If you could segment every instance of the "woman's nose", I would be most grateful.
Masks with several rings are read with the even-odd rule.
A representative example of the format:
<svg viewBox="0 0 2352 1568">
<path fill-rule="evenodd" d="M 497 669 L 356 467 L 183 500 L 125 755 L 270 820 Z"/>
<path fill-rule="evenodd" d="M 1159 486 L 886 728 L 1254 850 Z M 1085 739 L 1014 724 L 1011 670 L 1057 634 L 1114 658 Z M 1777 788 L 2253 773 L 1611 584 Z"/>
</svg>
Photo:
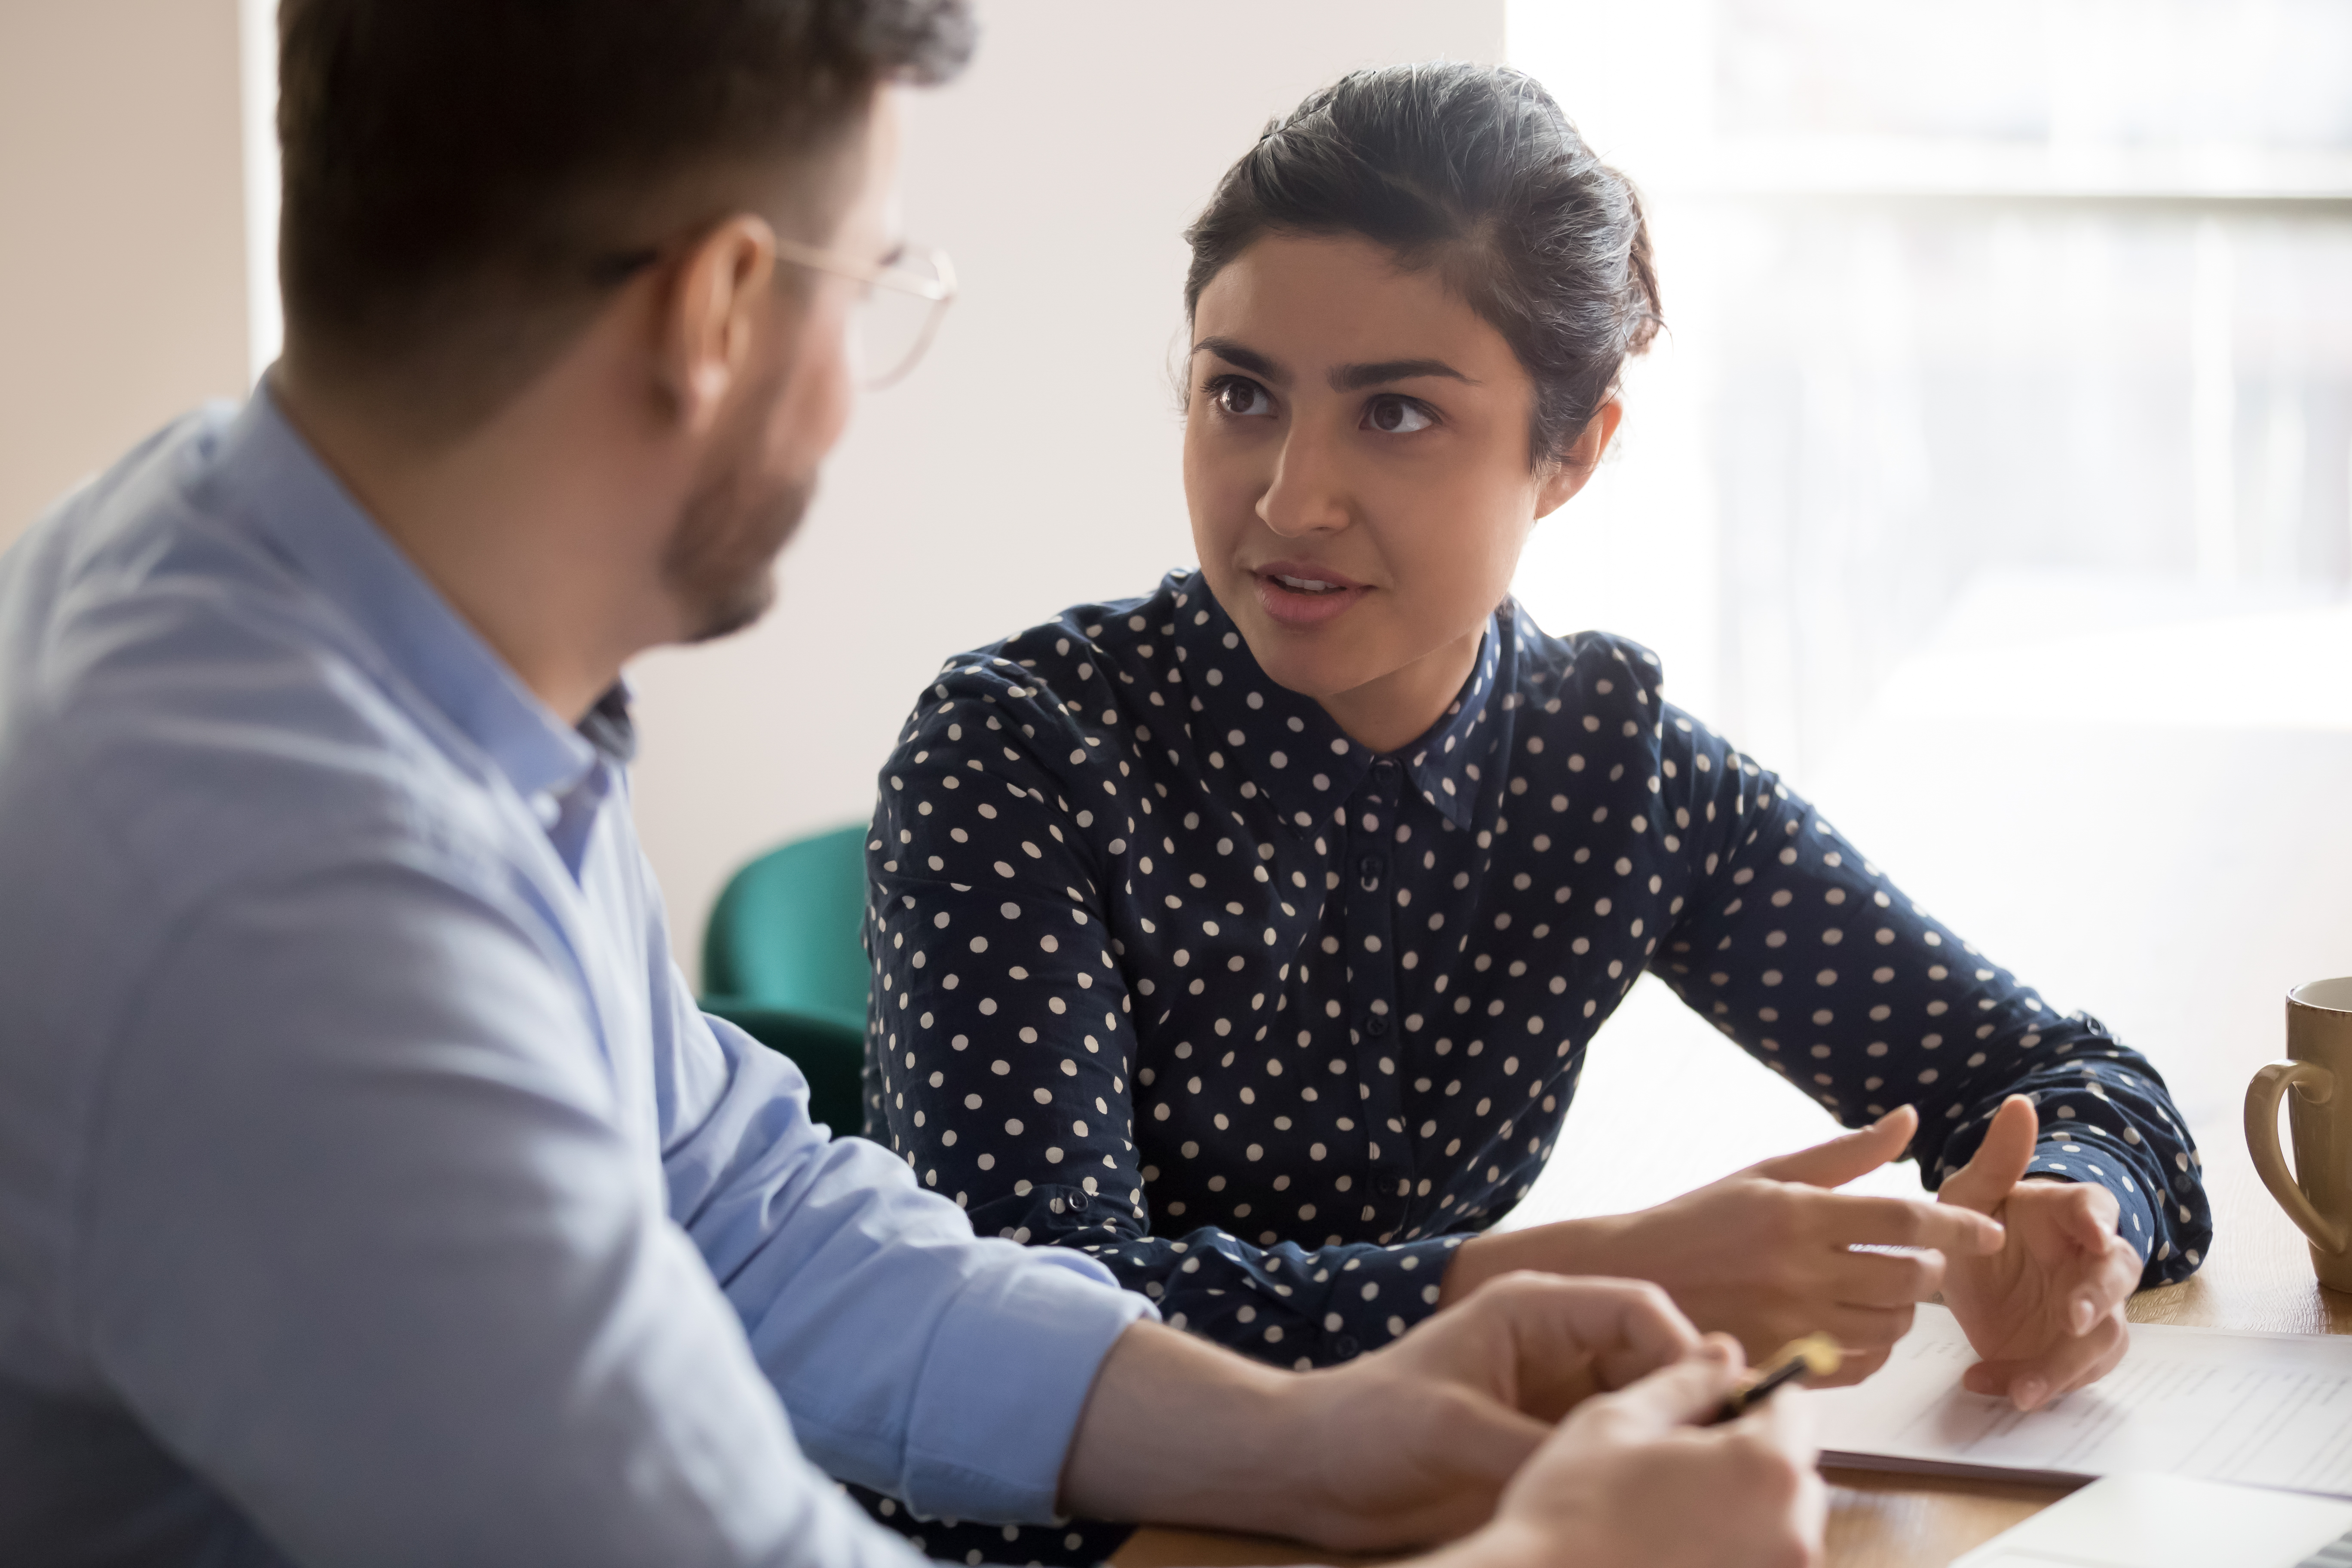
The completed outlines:
<svg viewBox="0 0 2352 1568">
<path fill-rule="evenodd" d="M 1271 483 L 1261 495 L 1255 510 L 1260 520 L 1274 532 L 1286 538 L 1344 530 L 1352 520 L 1343 461 L 1334 444 L 1318 433 L 1294 424 L 1283 445 Z"/>
</svg>

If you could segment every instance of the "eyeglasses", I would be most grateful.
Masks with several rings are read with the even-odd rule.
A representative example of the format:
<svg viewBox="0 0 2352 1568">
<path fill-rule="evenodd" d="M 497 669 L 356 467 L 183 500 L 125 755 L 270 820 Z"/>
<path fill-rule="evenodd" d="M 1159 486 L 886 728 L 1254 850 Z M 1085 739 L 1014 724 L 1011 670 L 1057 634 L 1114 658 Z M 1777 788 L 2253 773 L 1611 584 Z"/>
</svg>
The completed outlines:
<svg viewBox="0 0 2352 1568">
<path fill-rule="evenodd" d="M 870 391 L 883 389 L 904 378 L 927 351 L 958 290 L 952 262 L 941 248 L 904 244 L 880 263 L 866 263 L 779 237 L 774 251 L 781 260 L 859 283 L 863 289 L 853 320 L 853 346 L 862 384 Z"/>
<path fill-rule="evenodd" d="M 942 249 L 905 244 L 879 262 L 868 262 L 779 237 L 773 250 L 781 261 L 859 283 L 861 291 L 851 319 L 851 348 L 861 386 L 877 391 L 902 381 L 927 351 L 958 290 L 952 262 Z M 614 286 L 661 259 L 661 247 L 600 258 L 591 274 L 599 286 Z"/>
</svg>

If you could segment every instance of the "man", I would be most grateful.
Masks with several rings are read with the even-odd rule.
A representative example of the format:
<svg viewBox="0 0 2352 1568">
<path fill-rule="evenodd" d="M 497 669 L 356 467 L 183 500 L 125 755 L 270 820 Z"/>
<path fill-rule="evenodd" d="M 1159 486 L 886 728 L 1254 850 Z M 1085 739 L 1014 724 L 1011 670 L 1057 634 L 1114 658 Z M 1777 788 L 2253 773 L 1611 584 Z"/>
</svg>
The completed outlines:
<svg viewBox="0 0 2352 1568">
<path fill-rule="evenodd" d="M 983 1239 L 879 1148 L 811 1126 L 792 1066 L 693 1008 L 626 813 L 625 659 L 651 645 L 713 637 L 750 621 L 851 403 L 846 315 L 891 245 L 892 82 L 936 80 L 961 61 L 969 24 L 947 0 L 289 0 L 280 15 L 287 355 L 248 405 L 173 425 L 48 515 L 0 566 L 0 1560 L 15 1563 L 904 1563 L 913 1553 L 842 1497 L 827 1472 L 961 1519 L 1042 1520 L 1060 1511 L 1279 1531 L 1367 1550 L 1442 1541 L 1458 1562 L 1802 1561 L 1819 1537 L 1820 1493 L 1786 1411 L 1703 1428 L 1738 1370 L 1645 1287 L 1534 1279 L 1501 1280 L 1388 1352 L 1310 1377 L 1270 1372 L 1166 1329 L 1090 1262 Z"/>
</svg>

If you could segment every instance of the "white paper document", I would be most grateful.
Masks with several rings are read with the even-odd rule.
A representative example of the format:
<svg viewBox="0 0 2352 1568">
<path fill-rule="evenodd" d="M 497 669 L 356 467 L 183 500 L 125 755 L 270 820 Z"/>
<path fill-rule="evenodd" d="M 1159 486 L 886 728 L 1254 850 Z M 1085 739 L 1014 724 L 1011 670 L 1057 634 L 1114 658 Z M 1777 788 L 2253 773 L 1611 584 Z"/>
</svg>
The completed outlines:
<svg viewBox="0 0 2352 1568">
<path fill-rule="evenodd" d="M 1954 1562 L 1950 1568 L 2340 1568 L 2352 1554 L 2352 1502 L 2215 1483 L 2180 1477 L 2139 1474 L 2108 1477 L 2080 1489 Z"/>
<path fill-rule="evenodd" d="M 1977 1358 L 1949 1311 L 1925 1305 L 1885 1366 L 1859 1385 L 1815 1395 L 1823 1463 L 1862 1468 L 2004 1476 L 2084 1478 L 2145 1471 L 2352 1498 L 2352 1338 L 2252 1333 L 2133 1324 L 2131 1349 L 2107 1377 L 2026 1415 L 2003 1399 L 1968 1393 L 1960 1375 Z"/>
</svg>

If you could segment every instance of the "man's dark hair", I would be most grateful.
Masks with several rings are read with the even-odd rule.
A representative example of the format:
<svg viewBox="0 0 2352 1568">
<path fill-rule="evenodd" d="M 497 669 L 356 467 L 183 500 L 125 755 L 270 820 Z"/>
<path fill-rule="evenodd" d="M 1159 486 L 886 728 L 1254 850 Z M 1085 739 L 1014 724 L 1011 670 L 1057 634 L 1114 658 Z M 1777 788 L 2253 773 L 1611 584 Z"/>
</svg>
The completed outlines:
<svg viewBox="0 0 2352 1568">
<path fill-rule="evenodd" d="M 337 377 L 386 378 L 436 403 L 432 424 L 461 427 L 501 402 L 553 357 L 597 308 L 599 257 L 669 239 L 681 226 L 719 219 L 794 163 L 821 154 L 855 123 L 877 83 L 930 84 L 952 75 L 970 56 L 974 28 L 963 0 L 283 0 L 279 12 L 279 134 L 284 178 L 279 259 L 290 353 Z M 774 217 L 790 195 L 778 187 L 760 206 Z"/>
<path fill-rule="evenodd" d="M 1649 237 L 1632 183 L 1600 161 L 1542 87 L 1518 70 L 1445 61 L 1357 71 L 1307 97 L 1288 118 L 1270 122 L 1256 145 L 1232 166 L 1186 237 L 1193 251 L 1184 295 L 1188 319 L 1211 279 L 1265 234 L 1359 235 L 1390 250 L 1406 268 L 1432 268 L 1507 342 L 1536 386 L 1530 448 L 1536 461 L 1560 455 L 1614 389 L 1625 358 L 1645 349 L 1663 323 Z"/>
</svg>

